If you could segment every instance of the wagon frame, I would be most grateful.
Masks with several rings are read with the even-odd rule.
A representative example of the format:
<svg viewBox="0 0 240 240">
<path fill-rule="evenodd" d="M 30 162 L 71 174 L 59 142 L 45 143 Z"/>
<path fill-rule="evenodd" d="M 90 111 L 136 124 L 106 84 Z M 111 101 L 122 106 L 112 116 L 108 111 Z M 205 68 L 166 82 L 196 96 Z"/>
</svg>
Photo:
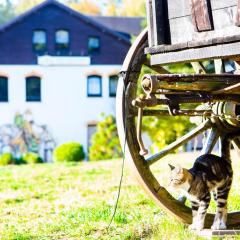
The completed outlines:
<svg viewBox="0 0 240 240">
<path fill-rule="evenodd" d="M 239 73 L 240 49 L 240 0 L 170 0 L 146 0 L 148 26 L 138 37 L 127 54 L 121 71 L 117 93 L 117 124 L 122 147 L 126 151 L 126 156 L 141 184 L 156 202 L 161 207 L 185 224 L 192 224 L 191 209 L 185 205 L 183 201 L 174 198 L 160 183 L 155 177 L 150 168 L 153 164 L 180 146 L 182 146 L 199 134 L 208 131 L 207 139 L 203 147 L 203 153 L 211 153 L 220 136 L 228 132 L 234 132 L 240 129 L 240 77 Z M 171 117 L 178 116 L 190 116 L 203 118 L 201 124 L 160 151 L 151 155 L 144 156 L 149 152 L 144 146 L 141 134 L 142 126 L 142 119 L 146 116 L 167 116 Z M 166 66 L 177 63 L 190 63 L 194 74 L 178 74 L 170 72 Z M 240 212 L 230 212 L 228 216 L 227 227 L 235 227 L 240 225 Z M 206 60 L 211 60 L 214 64 L 214 73 L 209 74 L 207 69 L 202 63 Z M 182 104 L 207 104 L 208 108 L 201 107 L 194 109 L 182 108 Z M 204 227 L 210 227 L 213 221 L 214 214 L 207 214 Z M 141 76 L 143 67 L 147 67 L 154 73 Z M 234 140 L 236 146 L 240 149 L 240 137 Z M 144 94 L 139 95 L 139 86 Z M 165 108 L 157 108 L 162 105 Z M 180 25 L 181 29 L 176 30 Z"/>
</svg>

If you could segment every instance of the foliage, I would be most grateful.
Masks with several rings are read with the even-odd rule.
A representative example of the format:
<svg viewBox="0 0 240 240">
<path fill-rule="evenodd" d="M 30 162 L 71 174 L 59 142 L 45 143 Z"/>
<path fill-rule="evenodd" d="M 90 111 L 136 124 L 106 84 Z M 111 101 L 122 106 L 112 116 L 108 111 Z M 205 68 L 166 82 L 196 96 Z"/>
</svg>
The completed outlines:
<svg viewBox="0 0 240 240">
<path fill-rule="evenodd" d="M 117 4 L 115 0 L 108 0 L 107 5 L 107 6 L 106 10 L 105 15 L 110 16 L 115 16 L 119 15 L 118 13 L 118 9 Z"/>
<path fill-rule="evenodd" d="M 92 160 L 97 160 L 112 159 L 121 157 L 122 152 L 118 136 L 116 122 L 115 118 L 111 115 L 105 117 L 104 115 L 102 116 L 106 118 L 105 119 L 97 124 L 97 132 L 93 135 L 91 140 L 92 144 L 92 145 L 89 150 L 89 159 Z"/>
<path fill-rule="evenodd" d="M 83 160 L 85 156 L 84 152 L 83 147 L 80 143 L 72 142 L 68 143 L 66 143 L 59 146 L 54 150 L 54 160 L 60 162 L 76 162 L 81 161 Z"/>
<path fill-rule="evenodd" d="M 172 73 L 182 73 L 189 74 L 194 73 L 194 71 L 192 67 L 191 68 L 191 64 L 187 63 L 180 63 L 178 64 L 172 64 L 166 67 L 167 70 Z"/>
<path fill-rule="evenodd" d="M 93 1 L 89 0 L 82 0 L 82 1 L 78 3 L 76 2 L 71 2 L 70 1 L 69 6 L 75 10 L 80 12 L 80 13 L 92 15 L 100 15 L 101 11 L 101 10 L 98 5 L 96 5 Z"/>
<path fill-rule="evenodd" d="M 123 0 L 123 7 L 122 7 L 120 15 L 123 16 L 135 16 L 133 17 L 140 16 L 145 16 L 146 14 L 145 6 L 146 2 L 145 0 Z"/>
<path fill-rule="evenodd" d="M 153 142 L 153 150 L 157 151 L 167 145 L 171 143 L 181 136 L 186 133 L 194 126 L 191 122 L 190 124 L 189 118 L 176 116 L 177 117 L 163 117 L 163 116 L 159 118 L 153 117 L 145 117 L 143 121 L 143 131 L 147 132 Z"/>
<path fill-rule="evenodd" d="M 28 153 L 24 153 L 21 158 L 21 162 L 24 163 L 34 164 L 35 163 L 43 163 L 43 161 L 41 157 L 36 153 L 32 152 L 26 152 Z"/>
<path fill-rule="evenodd" d="M 16 13 L 19 14 L 23 13 L 28 10 L 39 4 L 43 2 L 45 0 L 20 0 L 16 5 L 15 10 L 16 8 Z"/>
<path fill-rule="evenodd" d="M 3 153 L 0 157 L 0 165 L 1 165 L 5 166 L 3 165 L 13 164 L 14 162 L 14 158 L 12 154 L 10 153 Z"/>
<path fill-rule="evenodd" d="M 7 5 L 0 4 L 0 24 L 1 24 L 5 23 L 11 19 L 15 16 L 14 10 L 11 4 L 7 4 Z"/>
<path fill-rule="evenodd" d="M 145 0 L 123 0 L 121 4 L 120 5 L 119 1 L 113 0 L 107 0 L 106 3 L 107 8 L 105 14 L 109 16 L 129 16 L 131 17 L 144 16 L 146 15 L 145 4 Z"/>
</svg>

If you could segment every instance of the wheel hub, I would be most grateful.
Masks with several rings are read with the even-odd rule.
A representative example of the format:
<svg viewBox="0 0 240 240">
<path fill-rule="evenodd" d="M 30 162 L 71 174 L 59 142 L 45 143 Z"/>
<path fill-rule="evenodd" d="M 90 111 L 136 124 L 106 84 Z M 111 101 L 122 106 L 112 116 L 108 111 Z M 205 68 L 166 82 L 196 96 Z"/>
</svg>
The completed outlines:
<svg viewBox="0 0 240 240">
<path fill-rule="evenodd" d="M 212 122 L 216 124 L 222 131 L 230 132 L 240 128 L 240 104 L 239 104 L 232 102 L 218 102 L 213 105 L 212 110 L 214 118 L 212 118 Z"/>
</svg>

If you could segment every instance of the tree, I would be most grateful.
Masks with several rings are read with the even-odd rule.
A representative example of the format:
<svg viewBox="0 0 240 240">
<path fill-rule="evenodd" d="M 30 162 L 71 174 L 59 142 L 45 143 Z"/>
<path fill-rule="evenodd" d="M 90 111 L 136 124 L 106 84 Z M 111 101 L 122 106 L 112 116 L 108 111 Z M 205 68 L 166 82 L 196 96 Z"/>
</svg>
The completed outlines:
<svg viewBox="0 0 240 240">
<path fill-rule="evenodd" d="M 89 160 L 97 160 L 112 159 L 121 157 L 122 153 L 120 144 L 118 136 L 116 122 L 115 118 L 111 115 L 110 115 L 106 117 L 103 115 L 105 117 L 103 121 L 99 122 L 97 125 L 97 131 L 93 136 L 91 140 L 92 144 L 92 145 L 89 150 Z"/>
<path fill-rule="evenodd" d="M 18 4 L 16 5 L 15 10 L 16 8 L 16 13 L 19 14 L 23 13 L 35 6 L 38 5 L 38 4 L 43 2 L 45 0 L 20 0 Z"/>
<path fill-rule="evenodd" d="M 145 4 L 145 0 L 123 0 L 122 7 L 121 12 L 120 10 L 120 15 L 123 16 L 144 16 L 146 15 Z"/>
<path fill-rule="evenodd" d="M 122 4 L 117 0 L 105 0 L 104 5 L 104 15 L 109 16 L 118 16 L 120 15 L 121 7 L 122 9 Z"/>
<path fill-rule="evenodd" d="M 106 0 L 105 3 L 106 8 L 105 13 L 105 15 L 112 16 L 144 16 L 146 15 L 145 6 L 145 0 L 122 0 L 121 4 L 118 0 Z"/>
<path fill-rule="evenodd" d="M 116 2 L 113 0 L 109 0 L 108 2 L 109 3 L 105 5 L 107 6 L 106 9 L 105 15 L 110 16 L 115 16 L 119 15 Z"/>
<path fill-rule="evenodd" d="M 165 146 L 168 145 L 189 131 L 194 125 L 190 123 L 189 118 L 176 116 L 177 117 L 162 117 L 158 118 L 154 117 L 145 117 L 143 123 L 143 131 L 147 132 L 153 142 L 153 147 L 152 145 L 154 151 L 158 151 Z"/>
<path fill-rule="evenodd" d="M 101 14 L 101 10 L 98 5 L 97 5 L 90 0 L 82 0 L 80 3 L 76 2 L 69 2 L 69 4 L 68 5 L 75 10 L 80 12 L 84 14 L 95 15 L 99 15 Z"/>
<path fill-rule="evenodd" d="M 15 16 L 14 10 L 12 6 L 8 1 L 6 5 L 0 4 L 0 24 L 1 24 L 5 23 L 11 19 Z"/>
</svg>

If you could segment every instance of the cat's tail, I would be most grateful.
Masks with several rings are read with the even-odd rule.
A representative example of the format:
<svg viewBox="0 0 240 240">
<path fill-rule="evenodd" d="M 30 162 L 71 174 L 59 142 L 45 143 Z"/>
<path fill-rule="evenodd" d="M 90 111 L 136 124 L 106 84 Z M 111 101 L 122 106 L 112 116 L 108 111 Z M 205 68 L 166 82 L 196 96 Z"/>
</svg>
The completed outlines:
<svg viewBox="0 0 240 240">
<path fill-rule="evenodd" d="M 231 149 L 231 141 L 236 138 L 239 137 L 240 139 L 240 130 L 236 131 L 238 132 L 230 133 L 228 133 L 222 136 L 221 137 L 221 154 L 224 159 L 229 163 L 231 163 L 230 151 Z"/>
</svg>

